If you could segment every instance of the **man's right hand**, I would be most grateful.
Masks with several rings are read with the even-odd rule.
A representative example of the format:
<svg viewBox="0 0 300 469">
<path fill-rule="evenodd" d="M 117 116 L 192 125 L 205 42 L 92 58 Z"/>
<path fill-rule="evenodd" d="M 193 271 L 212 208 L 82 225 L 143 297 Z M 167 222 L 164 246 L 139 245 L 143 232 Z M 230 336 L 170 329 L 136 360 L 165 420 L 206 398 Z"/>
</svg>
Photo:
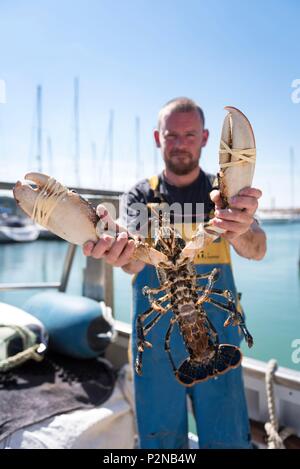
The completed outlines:
<svg viewBox="0 0 300 469">
<path fill-rule="evenodd" d="M 145 264 L 140 261 L 131 260 L 134 250 L 134 241 L 128 239 L 127 233 L 121 232 L 114 237 L 104 233 L 99 240 L 95 243 L 91 241 L 86 242 L 83 247 L 83 254 L 86 256 L 90 256 L 96 259 L 103 259 L 111 265 L 115 267 L 122 267 L 124 271 L 131 274 L 136 273 L 142 270 Z"/>
</svg>

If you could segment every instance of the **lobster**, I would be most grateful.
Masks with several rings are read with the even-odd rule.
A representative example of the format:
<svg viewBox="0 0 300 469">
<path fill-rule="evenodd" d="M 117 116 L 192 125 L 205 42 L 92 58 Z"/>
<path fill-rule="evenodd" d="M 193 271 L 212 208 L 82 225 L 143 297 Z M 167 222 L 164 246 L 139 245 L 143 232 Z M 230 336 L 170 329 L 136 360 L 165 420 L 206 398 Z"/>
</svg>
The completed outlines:
<svg viewBox="0 0 300 469">
<path fill-rule="evenodd" d="M 142 356 L 145 348 L 151 348 L 152 344 L 146 340 L 146 336 L 159 321 L 164 314 L 171 310 L 173 314 L 165 338 L 165 349 L 171 364 L 176 379 L 185 386 L 190 386 L 217 376 L 239 366 L 242 358 L 242 353 L 238 347 L 230 344 L 220 344 L 217 331 L 205 311 L 205 304 L 210 303 L 229 314 L 224 324 L 224 328 L 230 325 L 239 326 L 249 347 L 253 346 L 253 339 L 246 326 L 242 314 L 237 310 L 232 293 L 228 290 L 213 288 L 220 272 L 216 267 L 210 272 L 202 274 L 197 274 L 194 264 L 188 257 L 182 256 L 182 252 L 186 245 L 185 241 L 169 222 L 167 213 L 159 215 L 159 228 L 155 236 L 154 248 L 162 253 L 167 257 L 167 261 L 159 263 L 156 270 L 160 284 L 159 288 L 144 287 L 143 292 L 148 298 L 150 305 L 148 310 L 137 316 L 136 325 L 138 351 L 135 363 L 135 369 L 138 374 L 142 375 Z M 172 331 L 176 322 L 184 341 L 189 356 L 177 368 L 171 353 L 170 342 Z M 225 299 L 225 303 L 214 299 L 212 294 Z M 206 285 L 200 285 L 198 281 L 207 279 Z M 163 294 L 159 297 L 154 295 Z M 149 318 L 149 322 L 144 324 Z"/>
</svg>

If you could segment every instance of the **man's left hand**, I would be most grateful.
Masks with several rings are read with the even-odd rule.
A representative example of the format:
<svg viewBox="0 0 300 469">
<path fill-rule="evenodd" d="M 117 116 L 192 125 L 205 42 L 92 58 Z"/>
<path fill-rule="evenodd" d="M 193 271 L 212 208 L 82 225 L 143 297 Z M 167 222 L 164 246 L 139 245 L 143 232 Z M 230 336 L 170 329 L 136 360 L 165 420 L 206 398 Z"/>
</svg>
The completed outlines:
<svg viewBox="0 0 300 469">
<path fill-rule="evenodd" d="M 223 209 L 219 190 L 213 190 L 210 195 L 211 199 L 215 204 L 215 216 L 211 221 L 212 224 L 225 230 L 225 232 L 222 236 L 231 242 L 248 231 L 254 220 L 253 217 L 258 207 L 258 199 L 262 196 L 262 192 L 258 189 L 249 187 L 241 190 L 238 194 L 229 200 L 230 208 Z"/>
</svg>

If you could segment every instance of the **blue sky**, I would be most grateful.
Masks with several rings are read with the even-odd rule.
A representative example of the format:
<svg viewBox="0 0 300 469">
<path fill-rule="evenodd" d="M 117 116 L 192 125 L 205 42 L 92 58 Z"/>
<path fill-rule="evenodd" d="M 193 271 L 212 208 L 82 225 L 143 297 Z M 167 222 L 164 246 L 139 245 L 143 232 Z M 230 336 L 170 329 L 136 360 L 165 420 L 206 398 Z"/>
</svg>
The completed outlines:
<svg viewBox="0 0 300 469">
<path fill-rule="evenodd" d="M 76 75 L 80 79 L 80 162 L 81 184 L 85 186 L 108 187 L 108 158 L 104 158 L 104 144 L 108 126 L 110 111 L 114 110 L 114 188 L 125 189 L 135 183 L 136 175 L 140 178 L 152 175 L 155 169 L 152 133 L 159 108 L 172 97 L 186 95 L 198 101 L 205 111 L 210 140 L 202 156 L 203 169 L 217 171 L 218 147 L 225 105 L 232 105 L 241 109 L 251 121 L 256 137 L 258 152 L 254 185 L 264 190 L 262 206 L 269 206 L 273 198 L 277 206 L 287 206 L 291 204 L 289 148 L 294 147 L 294 165 L 295 205 L 300 206 L 300 104 L 291 100 L 293 80 L 300 79 L 300 2 L 296 0 L 242 0 L 212 0 L 208 2 L 200 0 L 114 0 L 59 0 L 0 0 L 0 79 L 5 80 L 7 100 L 6 104 L 0 104 L 0 179 L 13 181 L 22 177 L 28 169 L 36 169 L 35 116 L 35 95 L 37 83 L 43 86 L 43 157 L 44 171 L 49 172 L 46 138 L 51 135 L 53 154 L 52 174 L 66 184 L 75 184 L 74 163 L 74 133 L 72 117 L 73 81 Z M 140 117 L 140 145 L 142 162 L 137 175 L 135 149 L 135 117 Z M 98 163 L 92 161 L 91 143 L 96 142 Z"/>
</svg>

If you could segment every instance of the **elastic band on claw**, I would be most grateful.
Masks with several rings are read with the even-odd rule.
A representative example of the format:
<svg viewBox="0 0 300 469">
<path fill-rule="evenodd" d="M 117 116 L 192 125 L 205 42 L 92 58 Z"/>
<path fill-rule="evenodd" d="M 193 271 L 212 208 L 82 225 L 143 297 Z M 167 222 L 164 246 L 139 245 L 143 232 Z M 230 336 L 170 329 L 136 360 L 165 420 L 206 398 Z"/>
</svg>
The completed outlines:
<svg viewBox="0 0 300 469">
<path fill-rule="evenodd" d="M 247 162 L 251 164 L 255 164 L 256 158 L 256 148 L 242 149 L 233 149 L 228 146 L 222 139 L 219 145 L 223 146 L 223 149 L 220 149 L 219 152 L 220 155 L 225 154 L 231 154 L 231 155 L 239 158 L 240 159 L 236 161 L 232 161 L 225 163 L 220 163 L 220 168 L 222 169 L 223 168 L 235 166 L 241 164 L 245 162 Z"/>
</svg>

